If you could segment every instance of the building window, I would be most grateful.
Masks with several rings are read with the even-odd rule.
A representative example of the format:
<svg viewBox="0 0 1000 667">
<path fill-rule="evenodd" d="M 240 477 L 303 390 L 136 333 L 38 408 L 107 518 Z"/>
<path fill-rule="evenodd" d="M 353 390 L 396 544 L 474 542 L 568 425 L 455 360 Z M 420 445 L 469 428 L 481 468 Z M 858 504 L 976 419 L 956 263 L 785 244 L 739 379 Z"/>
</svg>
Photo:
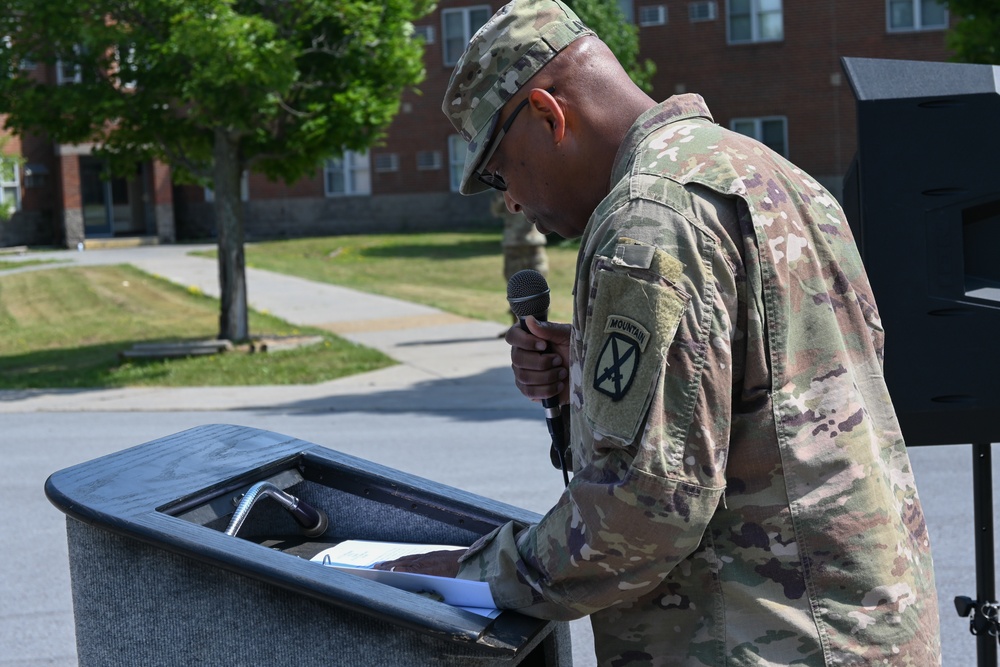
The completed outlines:
<svg viewBox="0 0 1000 667">
<path fill-rule="evenodd" d="M 441 153 L 438 151 L 421 151 L 417 153 L 417 170 L 437 170 L 441 169 L 442 165 Z"/>
<path fill-rule="evenodd" d="M 727 16 L 728 42 L 733 43 L 740 43 L 774 41 L 779 41 L 783 39 L 783 21 L 782 0 L 727 0 Z"/>
<path fill-rule="evenodd" d="M 618 0 L 618 5 L 626 22 L 633 24 L 635 23 L 634 4 L 633 0 Z"/>
<path fill-rule="evenodd" d="M 948 27 L 948 18 L 946 9 L 941 3 L 934 0 L 887 0 L 887 25 L 890 32 L 903 31 L 942 30 Z"/>
<path fill-rule="evenodd" d="M 0 156 L 0 209 L 12 212 L 20 209 L 21 205 L 20 182 L 20 168 L 17 160 L 4 156 Z"/>
<path fill-rule="evenodd" d="M 656 5 L 652 6 L 644 6 L 639 8 L 639 25 L 643 27 L 650 26 L 663 25 L 667 23 L 667 8 L 662 5 Z"/>
<path fill-rule="evenodd" d="M 82 79 L 81 70 L 80 66 L 75 64 L 64 62 L 61 58 L 56 62 L 57 84 L 62 85 L 70 83 L 81 83 Z"/>
<path fill-rule="evenodd" d="M 11 51 L 13 44 L 9 35 L 3 35 L 0 39 L 0 47 L 5 51 Z M 14 76 L 14 67 L 10 60 L 7 60 L 8 68 L 6 72 L 5 71 L 6 76 L 10 77 Z M 11 58 L 10 54 L 4 54 L 7 59 Z M 1 156 L 0 160 L 2 160 Z"/>
<path fill-rule="evenodd" d="M 398 154 L 392 153 L 381 153 L 374 156 L 374 168 L 377 173 L 397 172 L 399 169 L 399 158 Z"/>
<path fill-rule="evenodd" d="M 688 8 L 689 20 L 692 22 L 698 22 L 715 20 L 717 17 L 717 6 L 715 1 L 704 1 L 702 2 L 693 2 L 689 3 Z"/>
<path fill-rule="evenodd" d="M 351 151 L 345 151 L 344 155 L 340 158 L 329 159 L 324 162 L 325 195 L 329 197 L 360 195 L 371 195 L 370 161 L 368 152 L 358 153 Z"/>
<path fill-rule="evenodd" d="M 115 47 L 114 52 L 114 58 L 116 65 L 116 75 L 119 85 L 126 90 L 133 90 L 136 86 L 136 80 L 133 78 L 137 71 L 136 54 L 136 49 L 135 45 L 128 45 L 124 50 L 119 47 Z"/>
<path fill-rule="evenodd" d="M 476 32 L 481 27 L 487 22 L 491 15 L 491 10 L 488 5 L 442 10 L 442 26 L 444 61 L 445 66 L 451 66 L 455 65 Z"/>
<path fill-rule="evenodd" d="M 743 118 L 733 119 L 730 124 L 731 130 L 758 140 L 776 152 L 787 157 L 787 119 L 783 117 L 761 117 L 757 118 Z"/>
<path fill-rule="evenodd" d="M 69 83 L 82 83 L 82 67 L 77 63 L 64 61 L 61 58 L 56 61 L 56 68 L 57 84 L 61 85 Z M 73 50 L 75 57 L 78 57 L 82 51 L 80 45 L 74 45 Z"/>
<path fill-rule="evenodd" d="M 464 172 L 466 157 L 468 149 L 468 143 L 459 135 L 450 135 L 448 141 L 450 180 L 450 188 L 452 192 L 459 192 L 462 176 Z"/>
<path fill-rule="evenodd" d="M 28 163 L 24 165 L 24 188 L 39 188 L 44 187 L 48 184 L 49 174 L 49 170 L 46 165 L 39 163 Z"/>
<path fill-rule="evenodd" d="M 434 26 L 426 25 L 416 25 L 414 28 L 414 35 L 423 40 L 425 44 L 434 44 L 435 42 L 436 32 Z"/>
<path fill-rule="evenodd" d="M 16 64 L 17 68 L 23 71 L 31 71 L 37 68 L 34 61 L 22 57 Z M 9 50 L 13 49 L 13 42 L 9 35 L 4 35 L 0 40 L 4 49 Z M 14 62 L 9 62 L 9 68 L 7 72 L 7 76 L 14 76 L 15 73 Z"/>
</svg>

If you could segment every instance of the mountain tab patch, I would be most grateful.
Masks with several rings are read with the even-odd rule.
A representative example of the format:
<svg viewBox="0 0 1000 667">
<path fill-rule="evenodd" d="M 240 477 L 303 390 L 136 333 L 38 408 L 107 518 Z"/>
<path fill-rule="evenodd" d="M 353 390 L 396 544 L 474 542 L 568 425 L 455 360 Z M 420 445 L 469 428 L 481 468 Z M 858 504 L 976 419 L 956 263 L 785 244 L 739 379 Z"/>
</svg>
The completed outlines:
<svg viewBox="0 0 1000 667">
<path fill-rule="evenodd" d="M 649 331 L 635 320 L 624 316 L 611 314 L 607 318 L 604 330 L 606 338 L 594 369 L 593 388 L 616 402 L 620 400 L 627 394 L 635 377 L 641 355 L 644 351 L 650 338 Z"/>
</svg>

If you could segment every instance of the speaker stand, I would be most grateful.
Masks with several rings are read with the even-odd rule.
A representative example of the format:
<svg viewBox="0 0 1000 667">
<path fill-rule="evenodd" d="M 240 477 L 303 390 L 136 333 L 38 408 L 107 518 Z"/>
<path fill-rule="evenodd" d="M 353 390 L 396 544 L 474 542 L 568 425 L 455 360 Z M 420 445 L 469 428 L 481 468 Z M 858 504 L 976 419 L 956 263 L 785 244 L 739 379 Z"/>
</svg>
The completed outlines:
<svg viewBox="0 0 1000 667">
<path fill-rule="evenodd" d="M 977 667 L 997 667 L 998 651 L 998 635 L 1000 631 L 1000 607 L 995 599 L 994 541 L 991 443 L 978 443 L 973 445 L 973 481 L 976 569 L 976 601 L 962 595 L 955 598 L 955 607 L 961 617 L 970 617 L 970 631 L 977 639 Z"/>
</svg>

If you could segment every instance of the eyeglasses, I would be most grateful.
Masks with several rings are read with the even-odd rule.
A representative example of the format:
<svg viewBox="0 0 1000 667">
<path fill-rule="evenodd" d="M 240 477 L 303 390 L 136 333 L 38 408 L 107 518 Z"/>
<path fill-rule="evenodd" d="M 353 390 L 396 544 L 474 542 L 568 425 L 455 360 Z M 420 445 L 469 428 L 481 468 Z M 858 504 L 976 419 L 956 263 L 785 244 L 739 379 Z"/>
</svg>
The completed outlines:
<svg viewBox="0 0 1000 667">
<path fill-rule="evenodd" d="M 483 166 L 487 165 L 494 154 L 498 146 L 520 111 L 528 104 L 530 98 L 525 98 L 516 106 L 495 137 L 480 162 Z M 476 173 L 477 179 L 486 185 L 499 191 L 507 191 L 507 185 L 503 177 L 497 174 L 481 171 Z M 550 94 L 555 92 L 555 87 L 553 86 L 546 89 Z"/>
</svg>

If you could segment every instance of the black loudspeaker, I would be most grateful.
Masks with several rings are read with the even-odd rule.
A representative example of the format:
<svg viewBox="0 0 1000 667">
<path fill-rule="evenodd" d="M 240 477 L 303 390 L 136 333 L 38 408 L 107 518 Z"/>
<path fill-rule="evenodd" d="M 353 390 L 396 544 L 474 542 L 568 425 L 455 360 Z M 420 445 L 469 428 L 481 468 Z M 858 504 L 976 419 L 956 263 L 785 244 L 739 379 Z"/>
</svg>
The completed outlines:
<svg viewBox="0 0 1000 667">
<path fill-rule="evenodd" d="M 851 58 L 843 58 L 843 65 L 857 100 L 858 150 L 844 183 L 845 211 L 861 251 L 886 332 L 885 377 L 908 446 L 1000 442 L 1000 89 L 1000 66 Z"/>
</svg>

